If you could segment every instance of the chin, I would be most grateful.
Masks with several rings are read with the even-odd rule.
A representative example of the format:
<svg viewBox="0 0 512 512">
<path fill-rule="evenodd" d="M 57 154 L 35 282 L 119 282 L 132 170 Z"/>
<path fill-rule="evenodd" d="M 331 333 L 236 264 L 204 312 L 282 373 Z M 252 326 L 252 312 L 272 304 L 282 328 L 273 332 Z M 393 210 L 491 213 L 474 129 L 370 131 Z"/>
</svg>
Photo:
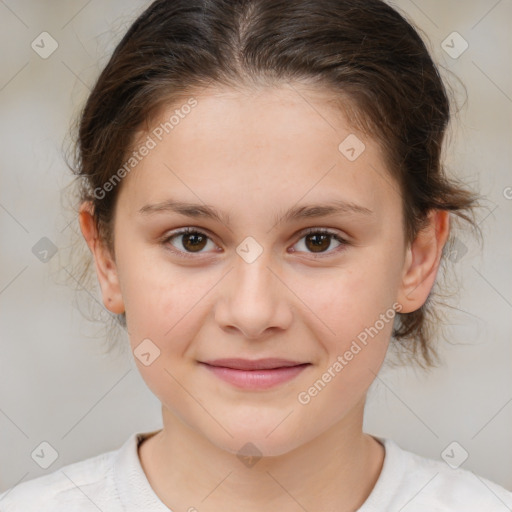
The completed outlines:
<svg viewBox="0 0 512 512">
<path fill-rule="evenodd" d="M 223 436 L 222 440 L 210 440 L 220 448 L 234 455 L 244 458 L 252 456 L 257 457 L 267 457 L 284 455 L 295 449 L 302 444 L 300 440 L 295 438 L 285 429 L 277 433 L 278 428 L 273 433 L 272 431 L 276 426 L 275 424 L 270 428 L 263 428 L 259 429 L 249 428 L 242 428 L 236 432 L 234 428 L 229 429 L 233 437 Z"/>
</svg>

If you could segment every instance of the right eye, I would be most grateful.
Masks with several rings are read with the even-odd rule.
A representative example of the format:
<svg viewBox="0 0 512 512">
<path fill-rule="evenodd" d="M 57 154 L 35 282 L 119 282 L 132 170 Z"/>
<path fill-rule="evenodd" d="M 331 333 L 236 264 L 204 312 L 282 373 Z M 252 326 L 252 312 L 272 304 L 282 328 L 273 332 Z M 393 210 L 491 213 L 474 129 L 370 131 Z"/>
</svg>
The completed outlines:
<svg viewBox="0 0 512 512">
<path fill-rule="evenodd" d="M 192 257 L 191 255 L 195 253 L 201 254 L 203 249 L 208 245 L 208 240 L 215 246 L 212 240 L 203 232 L 195 228 L 185 228 L 170 234 L 162 240 L 162 243 L 172 251 L 180 256 L 187 257 Z M 172 242 L 176 239 L 177 243 Z"/>
</svg>

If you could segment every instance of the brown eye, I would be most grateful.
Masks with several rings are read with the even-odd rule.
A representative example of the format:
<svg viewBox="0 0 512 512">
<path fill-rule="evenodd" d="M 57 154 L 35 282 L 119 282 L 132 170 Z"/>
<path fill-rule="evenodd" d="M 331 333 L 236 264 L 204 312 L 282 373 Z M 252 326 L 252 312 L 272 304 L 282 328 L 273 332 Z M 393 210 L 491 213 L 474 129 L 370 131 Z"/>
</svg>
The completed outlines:
<svg viewBox="0 0 512 512">
<path fill-rule="evenodd" d="M 162 240 L 164 245 L 169 244 L 173 247 L 172 251 L 179 253 L 184 256 L 195 253 L 207 252 L 203 251 L 209 242 L 214 246 L 214 244 L 206 234 L 197 230 L 188 228 L 178 231 Z"/>
<path fill-rule="evenodd" d="M 302 252 L 317 254 L 320 256 L 333 254 L 339 252 L 341 246 L 343 250 L 343 246 L 350 245 L 347 241 L 340 237 L 336 232 L 332 232 L 324 229 L 309 229 L 299 241 L 296 245 L 303 245 L 304 248 L 294 249 L 294 252 L 298 250 Z M 332 248 L 333 239 L 338 245 Z"/>
<path fill-rule="evenodd" d="M 310 234 L 305 237 L 306 241 L 306 246 L 313 252 L 322 252 L 328 249 L 331 244 L 332 235 L 318 234 Z"/>
<path fill-rule="evenodd" d="M 182 245 L 188 250 L 194 252 L 199 251 L 205 247 L 206 243 L 207 237 L 199 233 L 189 233 L 181 235 L 182 239 Z"/>
</svg>

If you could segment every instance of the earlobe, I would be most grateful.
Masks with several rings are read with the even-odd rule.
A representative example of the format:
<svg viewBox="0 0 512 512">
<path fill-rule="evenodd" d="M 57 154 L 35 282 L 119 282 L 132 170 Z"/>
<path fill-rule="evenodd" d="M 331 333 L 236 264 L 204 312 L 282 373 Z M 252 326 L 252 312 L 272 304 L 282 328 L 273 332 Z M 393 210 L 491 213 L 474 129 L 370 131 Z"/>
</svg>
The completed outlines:
<svg viewBox="0 0 512 512">
<path fill-rule="evenodd" d="M 93 256 L 95 265 L 96 272 L 102 294 L 103 302 L 106 308 L 113 313 L 118 314 L 122 314 L 125 310 L 120 287 L 116 264 L 110 252 L 100 240 L 93 212 L 93 207 L 90 202 L 85 202 L 80 206 L 79 217 L 79 221 L 82 234 Z"/>
<path fill-rule="evenodd" d="M 434 284 L 440 263 L 443 249 L 449 234 L 449 212 L 445 210 L 432 210 L 428 216 L 428 223 L 423 229 L 419 231 L 415 239 L 408 248 L 404 264 L 404 270 L 397 300 L 402 306 L 401 314 L 418 310 L 425 302 Z"/>
</svg>

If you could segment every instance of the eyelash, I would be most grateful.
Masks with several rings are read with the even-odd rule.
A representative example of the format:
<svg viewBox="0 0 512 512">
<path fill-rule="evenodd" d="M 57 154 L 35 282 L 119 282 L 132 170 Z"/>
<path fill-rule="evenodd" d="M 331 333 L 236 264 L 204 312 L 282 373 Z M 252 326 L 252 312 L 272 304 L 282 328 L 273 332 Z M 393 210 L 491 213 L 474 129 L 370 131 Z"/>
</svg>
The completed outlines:
<svg viewBox="0 0 512 512">
<path fill-rule="evenodd" d="M 349 245 L 349 242 L 343 238 L 337 233 L 324 228 L 308 228 L 307 230 L 301 233 L 301 236 L 297 242 L 303 238 L 311 234 L 315 234 L 328 235 L 340 243 L 340 246 L 330 251 L 316 254 L 314 253 L 308 253 L 314 258 L 320 258 L 339 252 Z M 190 258 L 196 258 L 196 255 L 202 253 L 195 253 L 178 250 L 169 243 L 173 238 L 188 234 L 199 234 L 211 240 L 211 238 L 205 233 L 197 228 L 187 227 L 171 234 L 162 240 L 162 244 L 166 246 L 170 250 L 181 257 Z"/>
</svg>

